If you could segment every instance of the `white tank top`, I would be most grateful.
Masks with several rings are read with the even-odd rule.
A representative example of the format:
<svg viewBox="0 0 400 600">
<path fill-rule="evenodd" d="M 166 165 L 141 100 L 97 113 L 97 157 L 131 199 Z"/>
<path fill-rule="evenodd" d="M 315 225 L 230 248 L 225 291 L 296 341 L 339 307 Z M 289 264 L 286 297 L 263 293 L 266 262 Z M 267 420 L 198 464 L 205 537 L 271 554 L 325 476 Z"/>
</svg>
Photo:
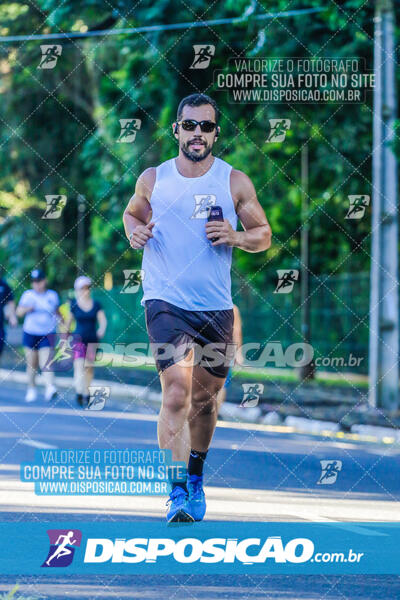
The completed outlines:
<svg viewBox="0 0 400 600">
<path fill-rule="evenodd" d="M 224 219 L 228 219 L 233 229 L 236 230 L 237 218 L 230 188 L 230 176 L 232 168 L 227 162 L 215 157 L 210 169 L 203 176 L 192 178 L 185 177 L 179 173 L 174 158 L 164 162 L 156 168 L 156 180 L 150 200 L 152 211 L 152 220 L 155 224 L 152 231 L 154 237 L 149 239 L 144 248 L 142 267 L 144 273 L 142 286 L 144 293 L 141 304 L 150 299 L 161 299 L 187 310 L 227 310 L 233 307 L 231 295 L 231 264 L 232 248 L 224 245 L 213 247 L 206 236 L 205 227 L 210 207 L 215 205 L 222 207 Z"/>
</svg>

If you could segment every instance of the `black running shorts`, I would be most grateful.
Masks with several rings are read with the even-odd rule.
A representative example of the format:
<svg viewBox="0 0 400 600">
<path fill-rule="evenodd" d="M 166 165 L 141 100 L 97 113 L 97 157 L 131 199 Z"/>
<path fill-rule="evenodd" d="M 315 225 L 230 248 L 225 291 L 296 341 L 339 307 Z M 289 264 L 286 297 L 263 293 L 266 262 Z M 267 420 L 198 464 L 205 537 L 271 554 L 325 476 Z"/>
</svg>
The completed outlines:
<svg viewBox="0 0 400 600">
<path fill-rule="evenodd" d="M 232 340 L 233 324 L 233 309 L 208 311 L 188 311 L 163 300 L 153 299 L 145 301 L 145 313 L 146 325 L 154 358 L 159 373 L 186 357 L 192 347 L 194 348 L 194 365 L 198 364 L 216 377 L 225 378 L 235 351 Z"/>
</svg>

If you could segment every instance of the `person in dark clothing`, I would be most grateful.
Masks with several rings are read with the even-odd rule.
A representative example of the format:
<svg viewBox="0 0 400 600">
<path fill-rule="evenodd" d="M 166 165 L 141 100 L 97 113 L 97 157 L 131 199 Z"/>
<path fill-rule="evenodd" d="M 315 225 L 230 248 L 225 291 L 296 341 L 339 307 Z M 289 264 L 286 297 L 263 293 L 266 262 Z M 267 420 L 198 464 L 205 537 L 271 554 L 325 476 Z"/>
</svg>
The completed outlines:
<svg viewBox="0 0 400 600">
<path fill-rule="evenodd" d="M 92 381 L 94 372 L 93 364 L 95 359 L 97 344 L 103 337 L 107 326 L 107 322 L 105 314 L 100 303 L 91 297 L 91 288 L 92 282 L 90 278 L 85 276 L 79 276 L 74 283 L 76 298 L 71 301 L 70 306 L 71 316 L 68 323 L 68 332 L 70 329 L 73 317 L 77 323 L 73 335 L 74 340 L 73 344 L 74 356 L 74 381 L 77 401 L 80 406 L 87 406 L 90 397 L 89 388 Z"/>
<path fill-rule="evenodd" d="M 16 327 L 17 323 L 15 304 L 13 293 L 10 287 L 4 279 L 0 277 L 0 355 L 2 354 L 6 337 L 5 327 L 4 326 L 6 318 L 11 326 Z"/>
</svg>

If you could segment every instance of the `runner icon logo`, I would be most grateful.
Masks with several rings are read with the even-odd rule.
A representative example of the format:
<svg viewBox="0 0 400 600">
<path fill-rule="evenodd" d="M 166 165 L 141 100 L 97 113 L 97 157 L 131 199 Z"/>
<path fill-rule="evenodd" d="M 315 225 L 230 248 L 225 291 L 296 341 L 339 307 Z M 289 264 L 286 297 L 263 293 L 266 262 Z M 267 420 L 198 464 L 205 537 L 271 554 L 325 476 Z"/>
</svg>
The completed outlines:
<svg viewBox="0 0 400 600">
<path fill-rule="evenodd" d="M 213 194 L 195 194 L 194 196 L 195 204 L 194 211 L 190 219 L 207 219 L 212 206 L 215 206 L 216 202 L 216 196 Z"/>
<path fill-rule="evenodd" d="M 270 126 L 271 130 L 269 135 L 266 141 L 268 143 L 283 142 L 285 139 L 287 130 L 290 130 L 291 120 L 289 119 L 269 119 Z"/>
<path fill-rule="evenodd" d="M 48 358 L 45 364 L 42 368 L 42 372 L 52 371 L 56 372 L 67 371 L 73 367 L 73 342 L 78 343 L 80 339 L 78 335 L 73 335 L 63 334 L 57 341 L 54 346 L 54 351 L 49 352 Z M 56 340 L 56 334 L 49 334 L 48 338 L 52 338 L 54 343 Z"/>
<path fill-rule="evenodd" d="M 106 400 L 110 397 L 110 387 L 102 386 L 89 386 L 89 400 L 88 404 L 86 408 L 89 410 L 101 410 L 104 408 Z"/>
<path fill-rule="evenodd" d="M 46 203 L 46 209 L 41 219 L 58 219 L 61 215 L 64 208 L 66 206 L 67 198 L 65 195 L 45 195 Z"/>
<path fill-rule="evenodd" d="M 210 64 L 211 59 L 215 53 L 215 46 L 210 44 L 204 44 L 200 45 L 193 45 L 193 50 L 195 55 L 192 63 L 189 69 L 206 69 Z"/>
<path fill-rule="evenodd" d="M 328 485 L 333 484 L 336 482 L 338 474 L 342 468 L 342 461 L 338 460 L 320 460 L 321 468 L 321 475 L 317 483 L 318 484 L 326 484 Z"/>
<path fill-rule="evenodd" d="M 136 269 L 137 270 L 128 269 L 123 270 L 125 281 L 120 293 L 135 293 L 139 290 L 141 282 L 143 281 L 145 275 L 144 270 Z"/>
<path fill-rule="evenodd" d="M 37 68 L 42 69 L 52 69 L 56 66 L 58 59 L 61 55 L 62 51 L 62 45 L 40 45 L 42 56 L 39 64 Z"/>
<path fill-rule="evenodd" d="M 299 270 L 277 270 L 278 278 L 278 282 L 274 293 L 290 293 L 293 289 L 295 281 L 297 281 L 299 276 Z"/>
<path fill-rule="evenodd" d="M 262 394 L 264 390 L 264 385 L 260 383 L 256 383 L 254 384 L 242 384 L 243 391 L 244 393 L 242 401 L 240 405 L 241 407 L 245 407 L 250 408 L 258 406 L 259 399 Z"/>
<path fill-rule="evenodd" d="M 348 195 L 349 203 L 349 208 L 347 213 L 345 217 L 347 219 L 360 219 L 364 216 L 366 207 L 370 204 L 370 195 Z"/>
<path fill-rule="evenodd" d="M 72 562 L 76 548 L 80 546 L 82 538 L 82 532 L 79 530 L 62 530 L 57 529 L 53 530 L 46 530 L 49 537 L 50 545 L 47 557 L 41 567 L 68 567 Z"/>
<path fill-rule="evenodd" d="M 120 134 L 118 138 L 117 142 L 122 143 L 131 143 L 135 141 L 137 132 L 141 127 L 141 119 L 129 118 L 131 119 L 121 119 L 119 120 L 121 128 Z"/>
</svg>

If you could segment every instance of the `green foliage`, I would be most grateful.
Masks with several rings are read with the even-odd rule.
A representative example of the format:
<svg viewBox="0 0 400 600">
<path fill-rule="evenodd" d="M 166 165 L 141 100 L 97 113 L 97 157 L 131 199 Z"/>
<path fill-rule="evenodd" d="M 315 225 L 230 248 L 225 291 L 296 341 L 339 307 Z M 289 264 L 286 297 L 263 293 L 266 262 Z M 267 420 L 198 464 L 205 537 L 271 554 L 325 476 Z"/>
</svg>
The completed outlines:
<svg viewBox="0 0 400 600">
<path fill-rule="evenodd" d="M 0 140 L 5 157 L 0 173 L 0 258 L 8 276 L 19 282 L 35 263 L 47 267 L 52 285 L 60 289 L 70 288 L 76 273 L 77 195 L 85 195 L 88 211 L 85 220 L 85 269 L 100 283 L 105 271 L 113 271 L 115 284 L 123 283 L 123 269 L 138 266 L 141 256 L 128 250 L 122 226 L 122 213 L 134 189 L 136 179 L 143 170 L 173 156 L 177 148 L 170 129 L 181 96 L 197 91 L 206 91 L 215 96 L 220 105 L 222 133 L 215 153 L 251 176 L 274 233 L 273 247 L 267 256 L 234 251 L 234 277 L 248 279 L 257 290 L 263 290 L 276 276 L 276 268 L 297 267 L 300 259 L 301 203 L 300 154 L 302 145 L 308 140 L 310 160 L 309 213 L 311 236 L 311 270 L 313 274 L 368 271 L 369 265 L 370 225 L 367 217 L 362 221 L 344 220 L 349 193 L 371 193 L 371 96 L 365 105 L 262 105 L 230 104 L 224 93 L 213 89 L 213 69 L 223 69 L 229 57 L 249 54 L 256 47 L 259 31 L 264 29 L 267 41 L 256 53 L 260 56 L 361 56 L 372 67 L 372 7 L 360 0 L 351 0 L 336 4 L 312 0 L 307 6 L 328 5 L 323 12 L 307 16 L 248 22 L 232 26 L 222 26 L 63 42 L 62 54 L 54 70 L 39 70 L 40 49 L 38 41 L 1 45 L 0 66 L 2 70 L 0 116 L 3 124 Z M 3 32 L 12 33 L 98 29 L 106 23 L 120 27 L 151 25 L 242 15 L 251 3 L 247 0 L 210 4 L 204 0 L 193 0 L 188 4 L 175 0 L 132 2 L 120 0 L 112 5 L 91 0 L 79 1 L 38 0 L 24 4 L 0 2 Z M 209 70 L 190 70 L 193 43 L 214 43 L 217 51 Z M 269 117 L 289 117 L 293 124 L 284 144 L 266 144 Z M 48 221 L 42 219 L 45 194 L 67 194 L 67 205 L 60 220 Z M 137 117 L 143 122 L 134 144 L 118 143 L 119 119 Z M 286 10 L 286 1 L 264 2 L 265 11 Z M 263 12 L 261 3 L 255 3 L 256 13 Z"/>
</svg>

